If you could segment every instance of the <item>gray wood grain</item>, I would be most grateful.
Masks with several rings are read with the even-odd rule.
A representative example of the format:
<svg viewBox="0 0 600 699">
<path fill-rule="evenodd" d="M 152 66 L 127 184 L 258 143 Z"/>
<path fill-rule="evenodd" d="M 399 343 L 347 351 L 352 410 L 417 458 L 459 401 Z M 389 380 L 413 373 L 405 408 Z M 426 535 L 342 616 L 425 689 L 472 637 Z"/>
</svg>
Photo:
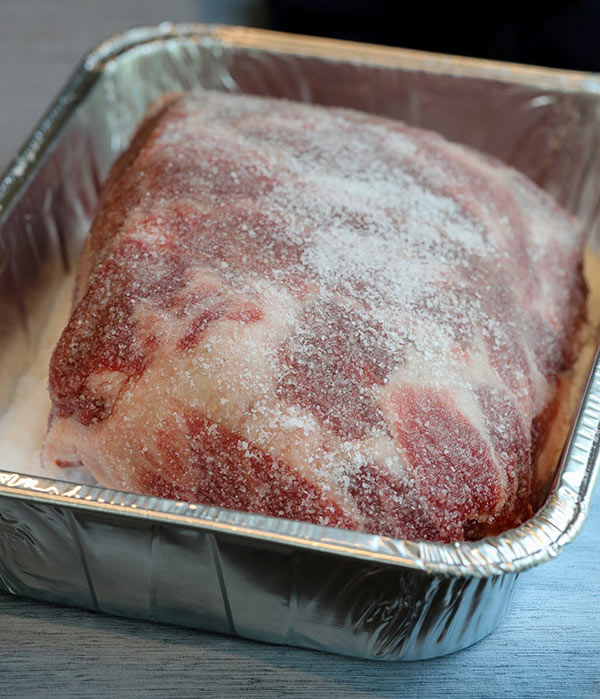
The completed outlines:
<svg viewBox="0 0 600 699">
<path fill-rule="evenodd" d="M 564 697 L 600 698 L 600 493 L 596 494 L 590 518 L 579 538 L 557 560 L 524 574 L 512 608 L 499 629 L 474 647 L 448 657 L 416 663 L 380 664 L 107 616 L 0 595 L 0 696 L 5 697 L 231 697 L 438 697 Z M 158 0 L 0 0 L 0 170 L 4 167 L 89 47 L 109 34 L 137 25 L 154 24 L 164 19 L 243 22 L 251 15 L 256 18 L 256 2 L 172 0 L 169 4 Z"/>
</svg>

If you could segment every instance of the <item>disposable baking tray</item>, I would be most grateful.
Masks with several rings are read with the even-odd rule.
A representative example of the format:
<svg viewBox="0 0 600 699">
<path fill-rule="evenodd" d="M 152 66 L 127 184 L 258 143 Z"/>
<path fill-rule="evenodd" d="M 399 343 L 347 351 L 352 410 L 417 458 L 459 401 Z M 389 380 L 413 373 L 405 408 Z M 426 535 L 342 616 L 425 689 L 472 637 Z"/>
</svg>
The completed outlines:
<svg viewBox="0 0 600 699">
<path fill-rule="evenodd" d="M 382 660 L 412 660 L 450 653 L 473 643 L 493 630 L 507 609 L 520 572 L 552 558 L 577 534 L 585 519 L 596 475 L 600 418 L 600 369 L 595 361 L 553 485 L 541 510 L 528 522 L 501 535 L 474 542 L 451 544 L 414 542 L 149 497 L 14 472 L 14 465 L 0 460 L 0 587 L 10 593 L 132 617 L 161 621 L 272 642 Z M 109 168 L 128 143 L 150 102 L 167 92 L 203 87 L 286 97 L 325 104 L 349 106 L 405 120 L 492 153 L 525 172 L 585 222 L 593 244 L 599 234 L 600 150 L 600 77 L 593 76 L 239 28 L 165 24 L 133 30 L 103 42 L 87 56 L 0 181 L 0 411 L 10 407 L 17 378 L 26 366 L 44 317 L 44 303 L 75 260 Z"/>
</svg>

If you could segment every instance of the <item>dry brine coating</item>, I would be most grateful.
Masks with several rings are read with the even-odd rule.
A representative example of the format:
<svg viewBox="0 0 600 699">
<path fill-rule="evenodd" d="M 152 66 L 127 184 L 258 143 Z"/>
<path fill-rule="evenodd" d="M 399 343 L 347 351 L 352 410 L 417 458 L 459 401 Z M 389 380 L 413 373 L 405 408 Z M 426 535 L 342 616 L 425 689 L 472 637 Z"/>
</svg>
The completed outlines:
<svg viewBox="0 0 600 699">
<path fill-rule="evenodd" d="M 109 487 L 405 538 L 450 541 L 492 533 L 519 523 L 531 514 L 543 476 L 543 443 L 557 413 L 559 378 L 572 362 L 577 332 L 584 319 L 585 288 L 581 271 L 583 235 L 576 221 L 524 176 L 488 157 L 444 140 L 438 135 L 368 114 L 255 97 L 202 92 L 166 98 L 153 108 L 132 145 L 112 172 L 81 261 L 75 310 L 54 352 L 48 377 L 53 408 L 43 458 L 63 465 L 82 464 Z"/>
</svg>

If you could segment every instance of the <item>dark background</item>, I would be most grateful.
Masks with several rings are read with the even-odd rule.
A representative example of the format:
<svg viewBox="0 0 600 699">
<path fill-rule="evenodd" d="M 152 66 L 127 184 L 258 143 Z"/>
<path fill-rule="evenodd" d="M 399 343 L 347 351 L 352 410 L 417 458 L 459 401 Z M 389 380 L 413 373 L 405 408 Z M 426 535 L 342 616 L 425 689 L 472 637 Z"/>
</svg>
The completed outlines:
<svg viewBox="0 0 600 699">
<path fill-rule="evenodd" d="M 403 2 L 387 0 L 271 0 L 266 3 L 269 26 L 279 30 L 363 41 L 456 54 L 580 70 L 600 71 L 600 2 L 596 0 L 573 2 L 556 1 L 540 2 L 515 1 L 470 3 L 452 2 Z"/>
</svg>

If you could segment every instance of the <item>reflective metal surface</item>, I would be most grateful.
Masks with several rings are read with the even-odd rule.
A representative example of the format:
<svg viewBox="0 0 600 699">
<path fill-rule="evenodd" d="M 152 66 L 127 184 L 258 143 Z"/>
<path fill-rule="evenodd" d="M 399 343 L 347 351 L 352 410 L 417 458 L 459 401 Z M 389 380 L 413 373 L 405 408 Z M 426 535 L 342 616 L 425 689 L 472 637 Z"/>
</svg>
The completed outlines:
<svg viewBox="0 0 600 699">
<path fill-rule="evenodd" d="M 401 540 L 148 497 L 13 473 L 11 463 L 0 464 L 0 586 L 13 593 L 114 613 L 374 659 L 417 659 L 453 652 L 478 640 L 495 627 L 508 605 L 519 573 L 554 556 L 577 534 L 585 519 L 596 474 L 600 423 L 600 370 L 596 362 L 557 477 L 544 506 L 532 520 L 498 537 L 453 545 Z M 100 185 L 115 158 L 124 150 L 150 102 L 163 93 L 199 86 L 281 96 L 327 104 L 350 106 L 399 118 L 492 153 L 525 172 L 586 222 L 593 242 L 600 236 L 600 162 L 599 133 L 600 77 L 242 29 L 169 24 L 132 31 L 104 42 L 86 59 L 0 182 L 0 410 L 10 405 L 15 379 L 26 365 L 42 321 L 47 297 L 75 259 L 95 206 Z"/>
</svg>

